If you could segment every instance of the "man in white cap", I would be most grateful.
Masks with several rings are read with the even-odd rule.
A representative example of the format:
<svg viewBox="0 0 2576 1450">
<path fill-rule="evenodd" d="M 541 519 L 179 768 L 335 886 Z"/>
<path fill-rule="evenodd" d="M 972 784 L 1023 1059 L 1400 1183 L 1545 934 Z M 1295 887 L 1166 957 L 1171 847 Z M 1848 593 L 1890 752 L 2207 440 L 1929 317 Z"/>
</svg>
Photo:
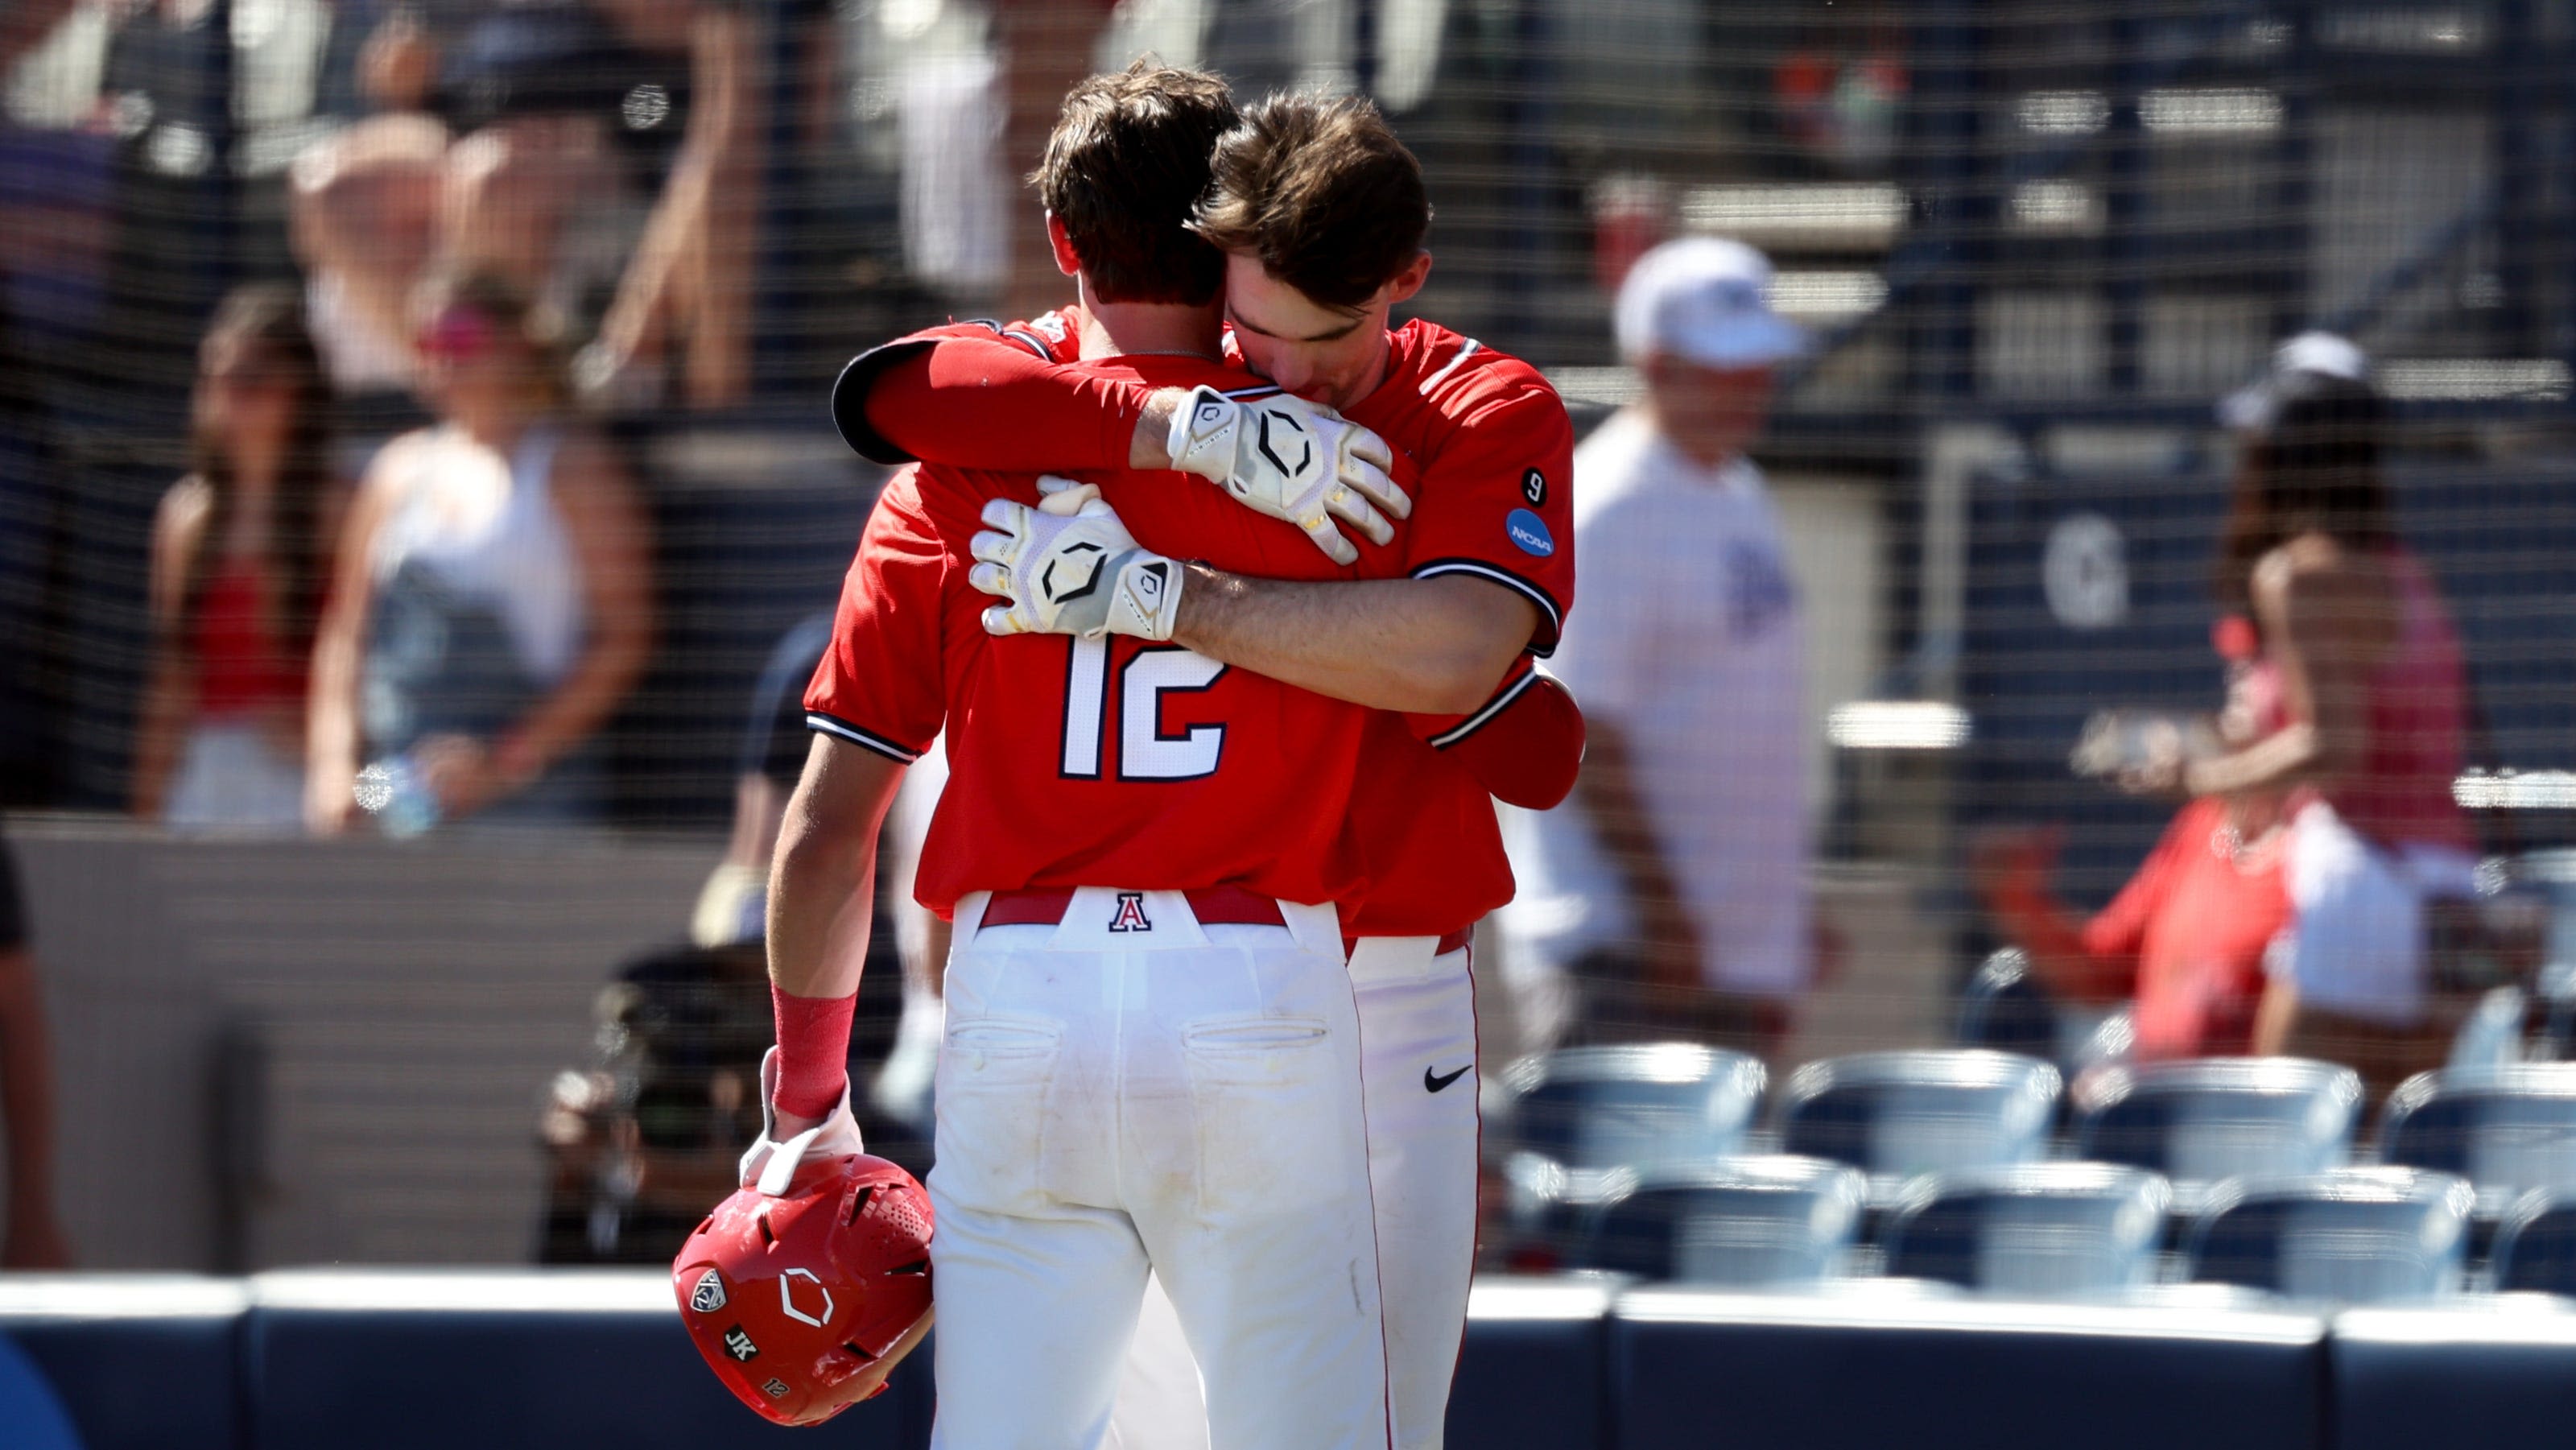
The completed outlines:
<svg viewBox="0 0 2576 1450">
<path fill-rule="evenodd" d="M 1644 399 L 1607 420 L 1575 453 L 1575 549 L 1587 608 L 1569 621 L 1555 666 L 1590 720 L 1589 744 L 1574 800 L 1530 824 L 1521 862 L 1525 901 L 1511 916 L 1531 954 L 1575 993 L 1571 1039 L 1596 1042 L 1683 1038 L 1774 1056 L 1811 973 L 1802 621 L 1778 519 L 1759 470 L 1743 455 L 1767 419 L 1775 366 L 1801 352 L 1805 338 L 1767 302 L 1771 268 L 1761 253 L 1732 240 L 1694 238 L 1666 243 L 1643 256 L 1622 284 L 1614 323 L 1619 347 L 1644 380 Z"/>
</svg>

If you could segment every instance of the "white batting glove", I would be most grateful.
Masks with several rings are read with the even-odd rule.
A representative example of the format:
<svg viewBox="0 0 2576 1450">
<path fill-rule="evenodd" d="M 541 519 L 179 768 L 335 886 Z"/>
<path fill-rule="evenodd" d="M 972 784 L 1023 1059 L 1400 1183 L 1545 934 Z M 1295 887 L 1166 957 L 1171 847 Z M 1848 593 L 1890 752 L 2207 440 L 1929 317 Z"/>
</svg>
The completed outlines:
<svg viewBox="0 0 2576 1450">
<path fill-rule="evenodd" d="M 807 1161 L 836 1158 L 866 1151 L 853 1111 L 846 1081 L 840 1101 L 821 1124 L 780 1142 L 777 1136 L 774 1094 L 779 1076 L 777 1047 L 772 1046 L 764 1057 L 759 1076 L 763 1119 L 760 1136 L 743 1155 L 738 1166 L 738 1185 L 772 1197 L 785 1196 L 798 1168 Z"/>
<path fill-rule="evenodd" d="M 1036 508 L 997 498 L 986 505 L 981 518 L 988 528 L 972 538 L 970 584 L 1005 601 L 986 609 L 982 624 L 992 634 L 1049 633 L 1096 639 L 1112 632 L 1160 642 L 1172 637 L 1186 574 L 1178 563 L 1140 546 L 1095 486 L 1051 477 L 1041 480 L 1042 502 Z"/>
<path fill-rule="evenodd" d="M 1241 402 L 1201 385 L 1176 413 L 1165 444 L 1175 469 L 1195 473 L 1223 486 L 1237 501 L 1262 514 L 1294 524 L 1337 564 L 1356 563 L 1358 552 L 1336 525 L 1335 518 L 1352 524 L 1378 545 L 1392 541 L 1393 527 L 1386 516 L 1408 517 L 1412 501 L 1389 475 L 1393 456 L 1383 438 L 1323 407 L 1284 393 Z"/>
</svg>

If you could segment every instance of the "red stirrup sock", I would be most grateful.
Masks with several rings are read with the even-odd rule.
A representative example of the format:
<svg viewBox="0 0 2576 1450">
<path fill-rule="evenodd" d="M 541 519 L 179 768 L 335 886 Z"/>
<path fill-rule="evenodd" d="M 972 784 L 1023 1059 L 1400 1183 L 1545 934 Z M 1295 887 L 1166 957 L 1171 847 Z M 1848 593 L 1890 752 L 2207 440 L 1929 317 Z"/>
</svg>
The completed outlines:
<svg viewBox="0 0 2576 1450">
<path fill-rule="evenodd" d="M 779 1053 L 779 1076 L 773 1100 L 778 1108 L 801 1117 L 822 1118 L 838 1105 L 846 1084 L 847 1052 L 857 994 L 829 999 L 798 997 L 773 986 L 774 1019 Z"/>
</svg>

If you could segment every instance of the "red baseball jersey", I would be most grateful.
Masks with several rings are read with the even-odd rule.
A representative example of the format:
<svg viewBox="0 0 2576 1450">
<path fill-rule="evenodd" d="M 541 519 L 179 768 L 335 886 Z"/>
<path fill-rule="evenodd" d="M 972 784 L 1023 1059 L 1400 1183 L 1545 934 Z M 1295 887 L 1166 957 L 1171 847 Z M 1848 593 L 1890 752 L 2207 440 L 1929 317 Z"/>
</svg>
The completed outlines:
<svg viewBox="0 0 2576 1450">
<path fill-rule="evenodd" d="M 1093 642 L 1058 636 L 990 637 L 979 620 L 993 600 L 968 585 L 969 543 L 990 498 L 1037 502 L 1034 478 L 926 465 L 891 480 L 872 513 L 844 588 L 832 640 L 806 696 L 810 726 L 908 763 L 945 728 L 950 772 L 918 864 L 917 899 L 944 916 L 967 891 L 1095 885 L 1181 890 L 1231 883 L 1292 902 L 1346 902 L 1357 895 L 1363 853 L 1343 828 L 1368 712 L 1171 646 L 1118 637 Z M 1296 530 L 1243 509 L 1220 490 L 1189 474 L 1123 471 L 1085 474 L 1114 492 L 1122 519 L 1145 547 L 1248 574 L 1312 580 L 1368 576 L 1333 565 Z M 1101 360 L 1086 370 L 1166 386 L 1242 386 L 1244 375 L 1198 359 L 1142 356 Z"/>
<path fill-rule="evenodd" d="M 1414 514 L 1397 533 L 1406 575 L 1419 578 L 1460 575 L 1482 579 L 1528 598 L 1538 615 L 1531 652 L 1550 653 L 1575 592 L 1570 495 L 1573 432 L 1560 398 L 1534 367 L 1436 324 L 1418 318 L 1391 332 L 1388 376 L 1346 416 L 1378 433 L 1411 462 L 1419 476 Z M 1485 708 L 1465 718 L 1373 715 L 1360 762 L 1349 827 L 1363 855 L 1367 888 L 1349 924 L 1355 935 L 1441 934 L 1463 929 L 1512 898 L 1513 881 L 1490 796 L 1493 790 L 1455 749 L 1471 736 L 1537 704 L 1524 664 Z M 1551 748 L 1580 750 L 1579 716 L 1569 745 L 1561 728 L 1541 735 Z"/>
<path fill-rule="evenodd" d="M 1571 426 L 1553 389 L 1528 365 L 1424 320 L 1389 332 L 1389 374 L 1349 416 L 1380 433 L 1407 461 L 1416 508 L 1385 550 L 1355 537 L 1367 576 L 1475 576 L 1526 597 L 1538 614 L 1532 652 L 1551 651 L 1574 587 L 1570 513 Z M 1524 661 L 1481 709 L 1464 717 L 1372 714 L 1348 831 L 1368 880 L 1346 922 L 1362 935 L 1440 934 L 1465 927 L 1510 898 L 1513 887 L 1489 793 L 1512 794 L 1521 774 L 1546 780 L 1559 795 L 1581 746 L 1581 718 L 1561 692 L 1535 684 Z M 855 358 L 834 391 L 834 418 L 860 453 L 890 463 L 922 454 L 981 467 L 1066 470 L 1068 462 L 1104 468 L 1124 459 L 1135 421 L 1155 384 L 1074 366 L 1081 320 L 1068 311 L 1025 323 L 962 322 L 920 332 Z M 1021 425 L 1004 431 L 990 426 L 994 409 L 1006 407 Z M 924 365 L 907 373 L 897 366 L 917 357 Z M 1127 494 L 1111 492 L 1124 516 Z"/>
</svg>

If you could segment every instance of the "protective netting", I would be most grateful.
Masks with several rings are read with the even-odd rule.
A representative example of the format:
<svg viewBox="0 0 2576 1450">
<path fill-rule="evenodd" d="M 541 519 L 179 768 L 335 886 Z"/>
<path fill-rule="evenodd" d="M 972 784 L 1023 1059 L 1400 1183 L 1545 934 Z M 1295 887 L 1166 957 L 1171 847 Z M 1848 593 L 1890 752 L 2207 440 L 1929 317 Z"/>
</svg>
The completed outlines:
<svg viewBox="0 0 2576 1450">
<path fill-rule="evenodd" d="M 1661 822 L 1671 872 L 1785 869 L 1823 930 L 1766 935 L 1702 917 L 1698 974 L 1727 990 L 1673 1018 L 1651 984 L 1674 914 L 1632 903 L 1633 861 L 1548 874 L 1488 936 L 1491 1054 L 1622 1035 L 1603 1003 L 1792 1065 L 1838 1051 L 1978 1040 L 2083 1066 L 2122 1040 L 2087 1033 L 2134 985 L 2137 948 L 2074 935 L 2174 830 L 2180 856 L 2261 872 L 2320 779 L 2313 763 L 2266 779 L 2256 816 L 2133 789 L 2235 701 L 2270 739 L 2341 708 L 2422 734 L 2403 768 L 2442 791 L 2361 820 L 2352 850 L 2418 910 L 2352 929 L 2409 938 L 2405 985 L 2277 1039 L 2250 1036 L 2263 964 L 2172 958 L 2152 1047 L 2345 1053 L 2379 1094 L 2408 1066 L 2558 1049 L 2576 926 L 2576 697 L 2570 372 L 2576 329 L 2576 8 L 2562 0 L 2347 4 L 1132 0 L 1117 5 L 947 0 L 22 0 L 0 24 L 8 99 L 0 139 L 0 773 L 14 807 L 296 825 L 311 812 L 302 691 L 334 680 L 315 656 L 346 490 L 371 468 L 442 466 L 419 347 L 467 357 L 491 339 L 424 326 L 422 280 L 463 271 L 505 283 L 556 382 L 502 464 L 522 485 L 607 495 L 623 532 L 529 521 L 523 575 L 476 609 L 391 573 L 368 647 L 418 656 L 411 688 L 349 701 L 369 738 L 502 737 L 602 649 L 626 649 L 516 806 L 549 822 L 715 834 L 772 766 L 782 638 L 831 602 L 879 475 L 833 437 L 821 400 L 836 367 L 859 348 L 944 316 L 1026 316 L 1070 300 L 1022 183 L 1068 82 L 1142 53 L 1223 72 L 1245 100 L 1285 86 L 1371 93 L 1422 160 L 1435 208 L 1432 279 L 1410 308 L 1541 366 L 1587 433 L 1647 393 L 1609 324 L 1629 264 L 1670 237 L 1731 236 L 1768 254 L 1770 306 L 1808 332 L 1755 446 L 1778 532 L 1719 608 L 1795 624 L 1786 729 L 1766 747 L 1700 677 L 1707 620 L 1682 622 L 1658 706 L 1705 696 L 1707 754 L 1629 751 L 1640 795 L 1706 802 L 1702 820 Z M 2284 640 L 2221 548 L 2277 344 L 2312 328 L 2349 338 L 2371 391 L 2390 516 L 2338 618 L 2448 629 L 2458 648 L 2431 663 L 2383 642 L 2342 707 L 2282 685 Z M 109 951 L 136 898 L 232 915 L 207 961 L 250 962 L 271 936 L 321 960 L 370 949 L 349 915 L 292 906 L 312 845 L 292 845 L 256 890 L 31 865 L 39 928 Z M 513 1072 L 560 1060 L 609 1097 L 660 979 L 642 968 L 600 1018 L 615 1048 L 583 1059 L 579 1013 Z M 402 826 L 421 763 L 357 751 L 352 821 Z M 266 469 L 309 501 L 259 514 L 179 481 Z M 1602 827 L 1582 794 L 1550 823 L 1511 823 L 1527 854 Z M 1712 820 L 1738 798 L 1802 820 L 1747 847 Z M 697 914 L 739 925 L 758 842 Z M 2439 861 L 2408 864 L 2401 835 L 2448 799 Z M 221 656 L 225 681 L 155 682 L 174 650 Z M 570 869 L 546 880 L 594 914 L 627 897 Z M 310 363 L 259 330 L 299 303 Z M 1769 776 L 1740 796 L 1654 771 Z M 384 1253 L 471 1255 L 427 1227 Z M 406 1039 L 427 1053 L 475 1024 L 437 1019 Z M 601 938 L 597 979 L 652 932 Z M 614 642 L 619 613 L 650 612 L 651 630 Z M 258 423 L 273 404 L 322 430 Z"/>
</svg>

